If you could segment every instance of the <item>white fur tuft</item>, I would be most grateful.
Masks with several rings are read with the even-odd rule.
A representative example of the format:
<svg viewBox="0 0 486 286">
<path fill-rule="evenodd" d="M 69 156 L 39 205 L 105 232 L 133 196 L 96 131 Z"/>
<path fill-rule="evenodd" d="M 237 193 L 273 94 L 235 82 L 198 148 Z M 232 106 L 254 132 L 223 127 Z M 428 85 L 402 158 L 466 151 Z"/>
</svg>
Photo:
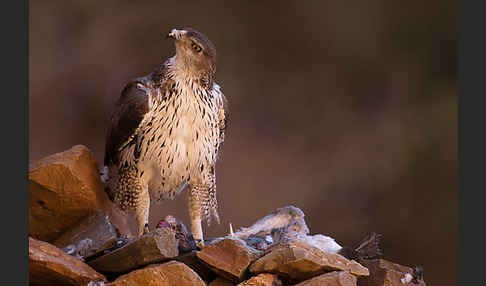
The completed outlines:
<svg viewBox="0 0 486 286">
<path fill-rule="evenodd" d="M 338 244 L 338 242 L 337 244 L 333 238 L 320 234 L 315 234 L 317 235 L 307 236 L 306 238 L 307 242 L 325 252 L 330 253 L 336 253 L 343 247 Z"/>
<path fill-rule="evenodd" d="M 106 185 L 108 181 L 109 177 L 108 171 L 108 167 L 107 166 L 103 166 L 103 168 L 101 170 L 101 179 L 103 183 L 104 184 Z"/>
</svg>

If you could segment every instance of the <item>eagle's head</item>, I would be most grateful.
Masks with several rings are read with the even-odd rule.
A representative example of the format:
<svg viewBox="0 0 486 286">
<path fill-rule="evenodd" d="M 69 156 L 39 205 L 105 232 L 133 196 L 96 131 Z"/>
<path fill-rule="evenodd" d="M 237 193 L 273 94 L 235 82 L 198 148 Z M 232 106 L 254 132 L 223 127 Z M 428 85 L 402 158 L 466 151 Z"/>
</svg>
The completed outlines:
<svg viewBox="0 0 486 286">
<path fill-rule="evenodd" d="M 216 69 L 216 51 L 214 46 L 205 35 L 191 28 L 185 28 L 180 30 L 174 29 L 166 36 L 175 40 L 177 65 L 185 70 L 184 71 L 198 77 L 204 77 L 208 76 L 212 78 Z"/>
</svg>

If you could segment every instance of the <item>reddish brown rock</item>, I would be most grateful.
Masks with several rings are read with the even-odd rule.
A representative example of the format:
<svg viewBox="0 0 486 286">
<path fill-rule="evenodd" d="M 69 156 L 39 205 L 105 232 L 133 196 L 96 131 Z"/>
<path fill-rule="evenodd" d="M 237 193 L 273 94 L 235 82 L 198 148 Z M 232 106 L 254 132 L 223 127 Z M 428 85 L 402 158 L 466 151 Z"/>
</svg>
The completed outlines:
<svg viewBox="0 0 486 286">
<path fill-rule="evenodd" d="M 81 241 L 88 239 L 92 242 L 87 249 L 83 249 L 79 254 L 84 258 L 88 257 L 115 246 L 117 238 L 117 233 L 115 228 L 112 224 L 108 215 L 105 211 L 98 210 L 96 212 L 80 221 L 81 222 L 74 226 L 54 241 L 53 244 L 59 248 L 63 248 L 69 245 L 79 245 Z"/>
<path fill-rule="evenodd" d="M 29 205 L 29 235 L 37 239 L 50 242 L 59 236 L 71 226 L 77 223 L 84 217 L 96 210 L 102 209 L 108 199 L 101 181 L 98 167 L 93 155 L 84 145 L 77 145 L 66 151 L 51 155 L 29 165 L 30 194 Z"/>
<path fill-rule="evenodd" d="M 214 272 L 234 282 L 241 281 L 245 275 L 249 265 L 263 253 L 247 246 L 245 242 L 239 239 L 226 238 L 218 242 L 206 246 L 201 251 L 197 253 L 197 257 L 207 264 Z"/>
<path fill-rule="evenodd" d="M 84 286 L 91 281 L 106 281 L 105 277 L 80 260 L 65 253 L 60 249 L 48 243 L 34 239 L 29 236 L 29 275 L 30 285 L 80 285 Z"/>
<path fill-rule="evenodd" d="M 163 228 L 159 229 L 156 229 L 129 243 L 122 247 L 88 262 L 89 265 L 98 271 L 103 272 L 113 272 L 117 273 L 124 272 L 152 263 L 166 261 L 175 257 L 178 256 L 178 247 L 174 232 L 168 228 Z"/>
<path fill-rule="evenodd" d="M 277 275 L 268 273 L 262 273 L 249 279 L 237 285 L 238 286 L 281 286 L 283 285 L 281 280 L 279 279 Z"/>
<path fill-rule="evenodd" d="M 197 251 L 191 251 L 191 252 L 180 255 L 174 258 L 174 260 L 181 262 L 188 266 L 193 270 L 207 283 L 215 279 L 217 275 L 212 271 L 209 268 L 209 266 L 197 258 Z M 180 247 L 179 250 L 180 252 Z"/>
<path fill-rule="evenodd" d="M 134 238 L 137 231 L 137 226 L 136 222 L 135 217 L 124 212 L 114 203 L 108 199 L 108 196 L 106 196 L 106 200 L 103 206 L 103 210 L 107 212 L 111 222 L 116 228 L 118 232 L 119 236 L 125 236 L 129 238 Z"/>
<path fill-rule="evenodd" d="M 335 271 L 333 272 L 329 272 L 304 281 L 300 283 L 294 286 L 356 286 L 357 280 L 356 276 L 353 275 L 346 271 Z"/>
<path fill-rule="evenodd" d="M 363 260 L 362 264 L 369 268 L 370 273 L 369 277 L 358 279 L 358 286 L 394 286 L 398 285 L 402 286 L 406 285 L 415 286 L 425 286 L 425 282 L 422 280 L 416 281 L 419 283 L 412 283 L 412 281 L 407 284 L 405 280 L 406 276 L 413 278 L 413 269 L 409 267 L 400 265 L 383 259 L 375 259 L 371 260 Z M 401 279 L 404 279 L 405 284 L 401 282 Z"/>
<path fill-rule="evenodd" d="M 369 270 L 353 260 L 349 260 L 338 254 L 327 253 L 303 241 L 292 241 L 276 245 L 270 249 L 266 255 L 257 260 L 250 266 L 249 270 L 254 273 L 265 273 L 263 272 L 277 273 L 293 281 L 302 281 L 327 272 L 343 270 L 348 271 L 357 276 L 365 276 L 369 275 Z"/>
<path fill-rule="evenodd" d="M 132 236 L 132 231 L 130 227 L 130 218 L 109 200 L 100 177 L 98 166 L 92 153 L 88 148 L 82 145 L 76 145 L 69 150 L 51 155 L 31 164 L 29 168 L 29 190 L 30 194 L 29 205 L 29 235 L 40 240 L 51 242 L 83 218 L 96 210 L 106 210 L 112 222 L 121 234 Z"/>
<path fill-rule="evenodd" d="M 187 286 L 206 286 L 203 280 L 190 268 L 182 263 L 175 261 L 171 261 L 163 264 L 154 264 L 138 270 L 133 271 L 119 277 L 113 282 L 106 284 L 106 286 Z"/>
<path fill-rule="evenodd" d="M 219 277 L 215 279 L 210 283 L 209 282 L 208 286 L 235 286 L 236 284 L 228 280 L 221 277 Z"/>
</svg>

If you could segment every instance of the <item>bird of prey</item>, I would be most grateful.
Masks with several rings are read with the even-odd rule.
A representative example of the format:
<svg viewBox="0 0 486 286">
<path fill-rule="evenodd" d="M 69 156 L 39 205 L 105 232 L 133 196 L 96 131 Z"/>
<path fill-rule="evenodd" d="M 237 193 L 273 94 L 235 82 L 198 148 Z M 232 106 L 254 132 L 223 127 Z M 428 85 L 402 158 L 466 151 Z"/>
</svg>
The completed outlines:
<svg viewBox="0 0 486 286">
<path fill-rule="evenodd" d="M 138 237 L 148 232 L 149 207 L 151 202 L 172 198 L 188 186 L 190 189 L 188 203 L 192 233 L 199 246 L 204 245 L 201 221 L 205 219 L 209 226 L 213 217 L 219 224 L 219 218 L 217 209 L 215 165 L 218 157 L 218 151 L 224 139 L 227 122 L 227 103 L 219 85 L 215 83 L 216 59 L 216 51 L 214 46 L 205 35 L 191 28 L 173 30 L 166 36 L 175 40 L 175 55 L 156 67 L 151 74 L 130 81 L 124 88 L 117 102 L 111 118 L 111 124 L 107 132 L 103 174 L 108 195 L 122 210 L 134 214 L 138 224 Z"/>
</svg>

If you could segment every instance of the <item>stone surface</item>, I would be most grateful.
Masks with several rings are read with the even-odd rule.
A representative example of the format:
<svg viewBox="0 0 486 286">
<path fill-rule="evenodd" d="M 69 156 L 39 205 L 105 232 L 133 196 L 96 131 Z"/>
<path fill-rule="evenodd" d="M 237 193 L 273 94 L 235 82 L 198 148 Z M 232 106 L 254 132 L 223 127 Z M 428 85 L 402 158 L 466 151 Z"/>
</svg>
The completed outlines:
<svg viewBox="0 0 486 286">
<path fill-rule="evenodd" d="M 116 204 L 109 200 L 106 194 L 106 200 L 103 208 L 108 214 L 111 222 L 116 228 L 118 232 L 119 236 L 125 236 L 129 238 L 134 238 L 137 231 L 137 225 L 136 221 L 135 216 L 126 213 L 121 210 Z"/>
<path fill-rule="evenodd" d="M 192 269 L 180 262 L 174 261 L 170 261 L 162 264 L 154 264 L 138 270 L 133 271 L 119 277 L 113 282 L 106 284 L 106 286 L 187 286 L 205 286 L 206 284 Z"/>
<path fill-rule="evenodd" d="M 105 277 L 80 260 L 65 253 L 60 249 L 46 242 L 40 241 L 29 237 L 29 275 L 30 285 L 80 285 L 84 286 L 91 281 L 106 281 Z"/>
<path fill-rule="evenodd" d="M 300 283 L 294 286 L 356 286 L 357 280 L 356 276 L 353 275 L 346 271 L 335 271 L 333 272 L 329 272 L 304 281 Z"/>
<path fill-rule="evenodd" d="M 201 251 L 197 253 L 197 257 L 210 266 L 211 269 L 218 274 L 234 282 L 241 281 L 245 276 L 248 266 L 263 253 L 248 246 L 247 246 L 245 242 L 236 238 L 226 238 L 218 242 L 205 246 Z"/>
<path fill-rule="evenodd" d="M 131 242 L 130 242 L 122 247 L 88 262 L 88 264 L 98 271 L 103 272 L 117 272 L 115 273 L 125 272 L 148 264 L 165 261 L 178 256 L 178 247 L 174 232 L 167 228 L 160 229 L 156 229 Z"/>
<path fill-rule="evenodd" d="M 369 275 L 369 270 L 353 260 L 348 260 L 339 254 L 327 253 L 322 251 L 316 247 L 311 245 L 305 241 L 299 241 L 298 240 L 279 244 L 270 248 L 266 255 L 257 260 L 250 266 L 249 270 L 254 273 L 264 273 L 262 272 L 278 273 L 284 277 L 296 282 L 308 279 L 315 276 L 328 272 L 339 270 L 346 270 L 357 276 L 365 276 Z"/>
<path fill-rule="evenodd" d="M 208 265 L 202 262 L 197 256 L 197 251 L 191 251 L 193 252 L 186 253 L 178 256 L 173 259 L 180 262 L 181 262 L 188 266 L 193 270 L 207 283 L 215 279 L 216 278 L 216 274 L 212 271 L 210 270 Z"/>
<path fill-rule="evenodd" d="M 85 258 L 101 252 L 105 250 L 116 246 L 117 232 L 108 215 L 105 211 L 99 210 L 88 216 L 63 234 L 52 243 L 59 248 L 63 248 L 69 245 L 78 245 L 82 240 L 89 239 L 93 242 L 88 248 L 79 253 L 81 257 Z"/>
<path fill-rule="evenodd" d="M 219 277 L 210 282 L 208 285 L 209 286 L 235 286 L 236 284 L 228 280 L 221 277 Z"/>
<path fill-rule="evenodd" d="M 90 150 L 82 145 L 76 145 L 69 150 L 51 155 L 31 164 L 29 168 L 29 235 L 34 238 L 49 242 L 53 241 L 72 226 L 76 224 L 83 218 L 96 210 L 105 209 L 111 215 L 117 216 L 116 222 L 120 224 L 118 228 L 124 228 L 124 221 L 123 214 L 112 207 L 106 194 L 100 178 L 100 173 L 94 157 Z"/>
<path fill-rule="evenodd" d="M 363 260 L 362 264 L 369 268 L 370 276 L 365 278 L 361 278 L 357 281 L 359 286 L 394 286 L 398 285 L 402 286 L 406 285 L 415 286 L 425 286 L 425 282 L 422 280 L 416 281 L 419 283 L 402 283 L 401 279 L 405 277 L 408 272 L 413 278 L 413 269 L 409 267 L 400 265 L 383 259 L 375 259 L 371 260 Z"/>
<path fill-rule="evenodd" d="M 238 284 L 238 286 L 282 286 L 283 284 L 281 280 L 279 279 L 277 275 L 268 273 L 262 273 Z"/>
</svg>

